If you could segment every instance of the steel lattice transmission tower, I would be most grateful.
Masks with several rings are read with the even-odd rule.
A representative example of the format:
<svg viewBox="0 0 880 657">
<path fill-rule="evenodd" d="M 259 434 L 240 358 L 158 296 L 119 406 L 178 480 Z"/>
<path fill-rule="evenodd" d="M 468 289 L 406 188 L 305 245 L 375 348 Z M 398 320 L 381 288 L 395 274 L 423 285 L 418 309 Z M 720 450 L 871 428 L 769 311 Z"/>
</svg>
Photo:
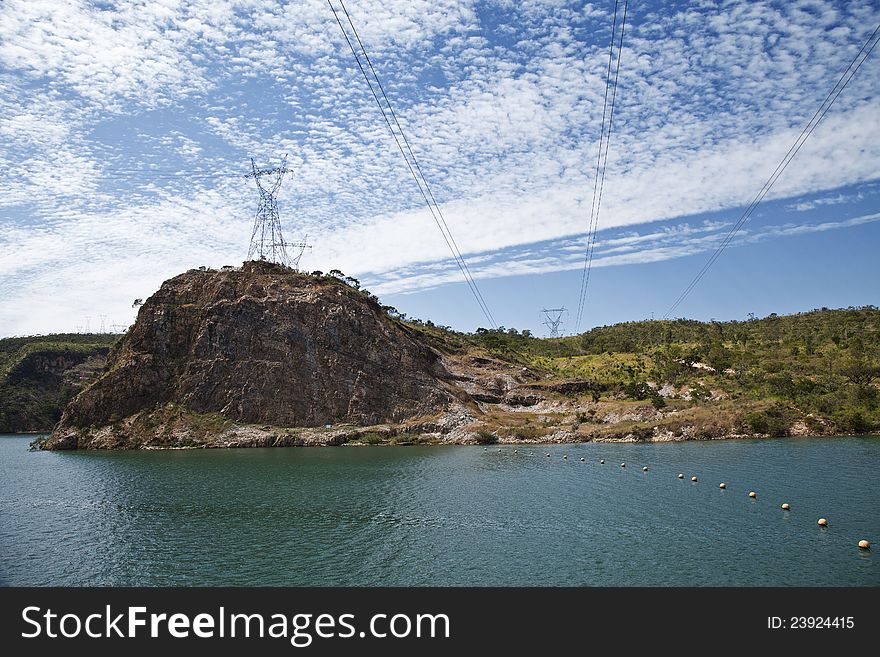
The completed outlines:
<svg viewBox="0 0 880 657">
<path fill-rule="evenodd" d="M 304 242 L 286 243 L 283 237 L 278 209 L 277 196 L 284 176 L 291 171 L 286 166 L 288 156 L 285 156 L 280 166 L 266 169 L 258 169 L 251 157 L 252 172 L 246 176 L 254 179 L 260 197 L 248 253 L 248 260 L 257 259 L 271 261 L 298 269 L 300 260 L 305 249 L 311 247 Z M 296 250 L 293 257 L 289 256 L 288 249 Z"/>
<path fill-rule="evenodd" d="M 561 337 L 560 331 L 560 327 L 563 322 L 564 317 L 567 312 L 565 307 L 550 309 L 542 309 L 542 313 L 544 317 L 542 324 L 548 327 L 549 331 L 548 338 L 557 338 Z"/>
</svg>

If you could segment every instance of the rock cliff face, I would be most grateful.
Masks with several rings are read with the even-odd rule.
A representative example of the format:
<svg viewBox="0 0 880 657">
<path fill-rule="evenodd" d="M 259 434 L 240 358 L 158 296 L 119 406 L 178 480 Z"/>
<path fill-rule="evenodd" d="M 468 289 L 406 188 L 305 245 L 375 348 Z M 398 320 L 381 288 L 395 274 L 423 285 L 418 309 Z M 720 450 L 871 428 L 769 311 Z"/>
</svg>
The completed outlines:
<svg viewBox="0 0 880 657">
<path fill-rule="evenodd" d="M 141 308 L 136 323 L 111 352 L 105 373 L 70 403 L 45 448 L 138 447 L 209 444 L 211 432 L 200 428 L 205 417 L 222 426 L 228 423 L 285 427 L 317 427 L 341 422 L 368 426 L 434 414 L 447 407 L 453 399 L 447 373 L 437 354 L 413 337 L 405 327 L 388 318 L 372 298 L 330 277 L 311 277 L 267 262 L 247 262 L 240 269 L 192 270 L 167 281 Z M 174 432 L 157 430 L 168 426 L 169 415 L 174 415 Z M 200 418 L 200 422 L 186 422 L 189 416 Z"/>
<path fill-rule="evenodd" d="M 59 421 L 63 407 L 91 381 L 97 377 L 103 369 L 110 345 L 54 342 L 49 335 L 44 342 L 26 344 L 6 355 L 6 363 L 0 364 L 0 433 L 23 431 L 49 431 Z"/>
</svg>

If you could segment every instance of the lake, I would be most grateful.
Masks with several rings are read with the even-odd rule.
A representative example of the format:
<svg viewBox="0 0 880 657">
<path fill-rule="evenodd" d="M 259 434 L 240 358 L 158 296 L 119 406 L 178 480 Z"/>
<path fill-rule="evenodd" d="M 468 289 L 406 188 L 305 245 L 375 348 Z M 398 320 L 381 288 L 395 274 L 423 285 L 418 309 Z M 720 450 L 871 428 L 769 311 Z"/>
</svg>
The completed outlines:
<svg viewBox="0 0 880 657">
<path fill-rule="evenodd" d="M 0 436 L 0 584 L 11 585 L 555 585 L 567 586 L 796 585 L 880 586 L 880 440 L 876 437 L 803 438 L 648 444 L 598 444 L 500 447 L 436 446 L 296 448 L 129 452 L 27 452 L 32 436 Z M 871 540 L 873 551 L 858 550 L 859 539 Z M 829 519 L 827 530 L 816 525 L 819 516 Z"/>
</svg>

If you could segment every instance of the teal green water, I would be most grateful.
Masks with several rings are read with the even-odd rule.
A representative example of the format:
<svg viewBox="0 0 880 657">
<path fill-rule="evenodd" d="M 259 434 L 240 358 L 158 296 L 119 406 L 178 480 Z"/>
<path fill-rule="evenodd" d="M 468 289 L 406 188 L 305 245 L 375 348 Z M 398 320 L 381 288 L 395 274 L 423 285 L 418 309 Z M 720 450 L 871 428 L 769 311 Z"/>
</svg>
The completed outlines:
<svg viewBox="0 0 880 657">
<path fill-rule="evenodd" d="M 11 585 L 880 585 L 880 439 L 873 437 L 704 442 L 652 445 L 579 445 L 489 448 L 467 446 L 300 448 L 140 452 L 31 453 L 25 450 L 32 437 L 0 437 L 0 583 Z M 859 551 L 856 543 L 866 537 L 875 550 Z M 830 520 L 827 530 L 816 526 L 819 516 Z M 793 506 L 789 513 L 779 508 L 786 500 Z"/>
</svg>

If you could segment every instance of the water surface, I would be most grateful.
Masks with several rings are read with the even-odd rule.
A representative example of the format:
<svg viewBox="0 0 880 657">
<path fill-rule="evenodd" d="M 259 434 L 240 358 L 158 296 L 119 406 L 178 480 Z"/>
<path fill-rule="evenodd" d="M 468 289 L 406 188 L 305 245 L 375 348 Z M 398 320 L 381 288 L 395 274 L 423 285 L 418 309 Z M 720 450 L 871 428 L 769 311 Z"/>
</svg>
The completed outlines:
<svg viewBox="0 0 880 657">
<path fill-rule="evenodd" d="M 880 478 L 880 439 L 870 437 L 698 442 L 652 445 L 618 444 L 488 448 L 467 446 L 299 448 L 129 452 L 27 452 L 31 437 L 0 436 L 0 584 L 19 585 L 880 585 Z M 875 546 L 872 552 L 859 551 L 856 543 L 866 537 Z M 819 516 L 830 520 L 828 530 L 816 526 Z M 784 501 L 793 505 L 790 513 L 779 509 Z"/>
</svg>

